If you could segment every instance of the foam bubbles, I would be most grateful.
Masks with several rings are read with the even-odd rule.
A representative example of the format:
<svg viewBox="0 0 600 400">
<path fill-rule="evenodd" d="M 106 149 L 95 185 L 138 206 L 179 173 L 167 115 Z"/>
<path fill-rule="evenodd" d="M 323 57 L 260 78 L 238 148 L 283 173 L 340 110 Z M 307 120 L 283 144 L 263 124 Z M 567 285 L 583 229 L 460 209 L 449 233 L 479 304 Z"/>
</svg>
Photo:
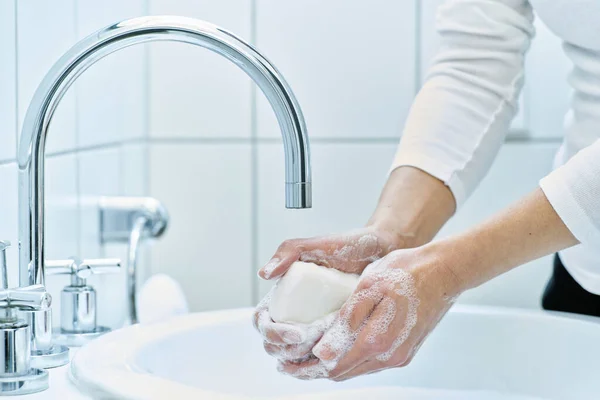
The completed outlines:
<svg viewBox="0 0 600 400">
<path fill-rule="evenodd" d="M 360 235 L 357 240 L 348 240 L 348 244 L 345 245 L 340 249 L 334 251 L 333 256 L 342 259 L 348 259 L 363 262 L 373 262 L 379 259 L 381 251 L 379 244 L 379 239 L 373 234 Z"/>
<path fill-rule="evenodd" d="M 417 310 L 420 303 L 416 291 L 414 279 L 412 275 L 406 271 L 400 268 L 390 268 L 390 264 L 394 261 L 393 257 L 391 261 L 374 263 L 365 269 L 365 275 L 378 282 L 385 282 L 393 286 L 395 294 L 406 299 L 408 303 L 406 312 L 406 316 L 403 327 L 387 352 L 377 355 L 376 359 L 383 362 L 388 361 L 402 344 L 406 341 L 417 322 Z M 379 325 L 380 321 L 374 321 Z"/>
<path fill-rule="evenodd" d="M 301 343 L 286 347 L 281 347 L 277 354 L 273 354 L 276 358 L 282 361 L 293 361 L 297 363 L 307 360 L 310 356 L 314 357 L 311 352 L 312 349 L 317 342 L 322 336 L 325 331 L 330 328 L 337 316 L 337 312 L 334 312 L 310 324 L 286 323 L 289 327 L 297 330 L 303 335 L 303 339 Z M 299 354 L 304 354 L 304 356 L 300 356 Z"/>
<path fill-rule="evenodd" d="M 366 338 L 367 342 L 374 343 L 377 336 L 386 334 L 397 313 L 396 302 L 390 297 L 386 295 L 392 289 L 396 295 L 407 299 L 406 318 L 402 328 L 388 350 L 384 353 L 377 355 L 376 360 L 387 362 L 409 336 L 417 321 L 417 311 L 419 303 L 412 275 L 403 269 L 390 267 L 394 260 L 384 259 L 372 264 L 365 270 L 361 279 L 369 279 L 372 283 L 369 287 L 358 291 L 349 299 L 339 317 L 325 335 L 315 350 L 316 354 L 325 348 L 336 355 L 333 360 L 324 360 L 323 365 L 329 371 L 333 370 L 337 365 L 342 357 L 346 355 L 352 347 L 368 321 L 372 330 Z M 357 329 L 353 330 L 350 325 L 350 318 L 357 306 L 366 300 L 370 300 L 384 308 L 372 317 L 368 319 Z"/>
<path fill-rule="evenodd" d="M 342 265 L 349 267 L 345 272 L 362 272 L 363 267 L 377 260 L 389 253 L 392 249 L 391 245 L 384 245 L 379 237 L 371 233 L 364 233 L 361 231 L 352 232 L 341 238 L 335 238 L 336 242 L 344 243 L 342 247 L 335 249 L 326 251 L 323 249 L 314 249 L 302 252 L 300 260 L 327 266 Z"/>
<path fill-rule="evenodd" d="M 389 327 L 393 321 L 396 315 L 396 307 L 394 302 L 391 298 L 387 297 L 382 300 L 378 306 L 380 308 L 384 311 L 382 315 L 378 316 L 377 323 L 373 326 L 372 331 L 368 334 L 366 338 L 367 342 L 371 344 L 375 343 L 376 337 L 386 333 Z"/>
</svg>

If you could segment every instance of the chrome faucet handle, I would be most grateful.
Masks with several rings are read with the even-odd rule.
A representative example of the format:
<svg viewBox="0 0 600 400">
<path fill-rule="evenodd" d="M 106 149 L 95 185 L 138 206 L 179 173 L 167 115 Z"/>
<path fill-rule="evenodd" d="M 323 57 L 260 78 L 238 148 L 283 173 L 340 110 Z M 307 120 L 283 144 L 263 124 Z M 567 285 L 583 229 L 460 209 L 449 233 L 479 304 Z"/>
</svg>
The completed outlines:
<svg viewBox="0 0 600 400">
<path fill-rule="evenodd" d="M 50 309 L 52 298 L 43 285 L 33 285 L 28 287 L 5 289 L 0 290 L 0 344 L 3 350 L 0 354 L 0 396 L 7 395 L 22 395 L 39 392 L 48 388 L 49 380 L 47 371 L 33 367 L 32 359 L 30 334 L 31 330 L 31 320 L 24 320 L 21 316 L 21 312 L 42 312 Z M 3 252 L 6 248 L 6 242 L 2 242 L 1 247 Z M 4 275 L 6 264 L 2 265 Z"/>
<path fill-rule="evenodd" d="M 91 275 L 98 274 L 102 274 L 119 273 L 121 266 L 121 260 L 113 258 L 105 259 L 93 259 L 83 260 L 73 257 L 73 258 L 61 260 L 50 260 L 45 262 L 46 273 L 50 275 L 71 275 L 71 286 L 86 286 L 86 281 Z"/>
<path fill-rule="evenodd" d="M 0 354 L 0 395 L 23 395 L 42 391 L 48 388 L 48 372 L 31 367 L 30 324 L 24 320 L 20 318 L 19 311 L 38 311 L 50 309 L 52 298 L 43 285 L 35 285 L 8 289 L 6 251 L 10 246 L 10 242 L 3 239 L 0 243 L 0 273 L 2 280 L 0 287 L 0 345 L 3 350 Z"/>
<path fill-rule="evenodd" d="M 111 330 L 107 327 L 98 326 L 96 314 L 96 290 L 91 286 L 87 285 L 87 279 L 92 275 L 118 273 L 121 267 L 121 259 L 92 259 L 82 260 L 74 257 L 66 260 L 51 260 L 45 262 L 46 273 L 52 275 L 71 275 L 71 283 L 61 291 L 61 326 L 60 333 L 56 335 L 55 339 L 58 343 L 69 346 L 80 346 L 91 340 Z"/>
<path fill-rule="evenodd" d="M 0 290 L 0 308 L 16 308 L 34 311 L 44 310 L 50 308 L 52 301 L 51 294 L 47 293 L 43 285 L 33 285 L 28 287 Z"/>
<path fill-rule="evenodd" d="M 25 287 L 8 288 L 6 251 L 11 245 L 10 241 L 4 240 L 0 240 L 0 274 L 2 279 L 0 293 L 0 308 L 18 308 L 32 310 L 41 310 L 49 308 L 51 304 L 51 296 L 46 291 L 44 285 L 33 285 Z"/>
</svg>

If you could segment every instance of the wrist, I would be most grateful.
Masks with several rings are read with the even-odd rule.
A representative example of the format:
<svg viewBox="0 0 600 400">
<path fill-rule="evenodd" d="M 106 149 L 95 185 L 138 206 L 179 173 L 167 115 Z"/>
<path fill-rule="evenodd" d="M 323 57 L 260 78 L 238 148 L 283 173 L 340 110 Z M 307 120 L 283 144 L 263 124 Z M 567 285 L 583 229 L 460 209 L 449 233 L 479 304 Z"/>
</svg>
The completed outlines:
<svg viewBox="0 0 600 400">
<path fill-rule="evenodd" d="M 433 241 L 417 249 L 417 255 L 418 259 L 423 261 L 419 265 L 425 275 L 431 275 L 435 276 L 435 281 L 444 288 L 443 295 L 449 298 L 453 298 L 457 297 L 465 291 L 471 288 L 468 276 L 463 275 L 462 271 L 457 269 L 462 251 L 458 248 L 457 244 L 450 240 Z"/>
<path fill-rule="evenodd" d="M 453 195 L 449 189 L 443 182 L 421 170 L 411 167 L 400 167 L 392 172 L 381 195 L 377 208 L 369 221 L 368 226 L 391 236 L 399 248 L 411 248 L 420 246 L 431 241 L 444 224 L 453 214 L 455 210 L 455 203 Z"/>
<path fill-rule="evenodd" d="M 417 247 L 425 243 L 420 243 L 420 240 L 417 238 L 415 233 L 407 229 L 403 229 L 391 219 L 379 220 L 371 218 L 367 224 L 367 228 L 371 229 L 378 237 L 384 238 L 384 240 L 391 244 L 390 252 L 394 250 L 412 248 Z"/>
</svg>

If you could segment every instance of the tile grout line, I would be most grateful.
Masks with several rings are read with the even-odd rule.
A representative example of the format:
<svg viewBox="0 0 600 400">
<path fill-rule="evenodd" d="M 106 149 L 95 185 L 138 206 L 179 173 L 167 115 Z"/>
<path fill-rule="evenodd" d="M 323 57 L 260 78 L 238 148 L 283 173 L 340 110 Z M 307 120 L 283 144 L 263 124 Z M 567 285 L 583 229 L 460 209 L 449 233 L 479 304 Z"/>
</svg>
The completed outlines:
<svg viewBox="0 0 600 400">
<path fill-rule="evenodd" d="M 414 64 L 415 70 L 415 87 L 414 89 L 415 91 L 414 95 L 416 96 L 420 90 L 422 82 L 421 83 L 422 77 L 422 12 L 422 7 L 421 0 L 415 0 L 415 38 L 414 42 L 415 46 L 415 60 Z"/>
<path fill-rule="evenodd" d="M 46 158 L 51 158 L 66 155 L 84 153 L 97 150 L 112 149 L 121 146 L 125 144 L 130 144 L 141 143 L 144 141 L 143 138 L 132 138 L 124 140 L 118 141 L 79 147 L 77 148 L 52 152 L 46 154 Z"/>
<path fill-rule="evenodd" d="M 15 111 L 14 115 L 15 121 L 15 136 L 16 140 L 15 147 L 15 155 L 18 156 L 19 140 L 19 99 L 18 80 L 19 76 L 18 69 L 19 64 L 18 59 L 18 0 L 13 0 L 14 8 L 14 22 L 15 20 L 14 29 L 14 69 L 15 67 L 14 76 L 15 79 L 14 84 Z"/>
<path fill-rule="evenodd" d="M 180 144 L 184 143 L 199 144 L 231 145 L 246 144 L 281 144 L 281 138 L 221 138 L 156 138 L 146 139 L 141 137 L 128 139 L 122 141 L 112 142 L 47 153 L 45 158 L 53 158 L 62 156 L 115 148 L 129 144 Z M 311 143 L 322 144 L 362 144 L 366 145 L 375 144 L 397 144 L 398 137 L 360 138 L 311 138 Z M 509 136 L 505 139 L 505 143 L 543 144 L 544 143 L 561 143 L 563 138 L 557 137 L 535 137 L 527 136 L 528 130 L 513 130 Z M 0 164 L 5 164 L 16 162 L 16 158 L 0 160 Z M 252 128 L 255 132 L 257 128 Z"/>
<path fill-rule="evenodd" d="M 151 101 L 150 97 L 151 93 L 152 78 L 151 73 L 151 50 L 148 43 L 144 47 L 144 86 L 143 90 L 144 100 L 144 130 L 141 143 L 142 159 L 142 191 L 145 196 L 151 196 L 150 149 L 150 144 L 149 140 L 151 133 L 152 120 L 151 119 Z M 151 253 L 151 248 L 147 247 L 145 254 L 147 277 L 151 276 L 155 273 Z M 143 7 L 143 12 L 146 16 L 151 14 L 151 9 L 150 0 L 144 0 Z"/>
<path fill-rule="evenodd" d="M 197 144 L 231 145 L 242 144 L 268 144 L 281 143 L 282 139 L 277 137 L 269 138 L 252 137 L 250 138 L 220 138 L 192 137 L 186 138 L 182 137 L 178 138 L 150 138 L 148 143 L 165 144 L 180 144 L 184 143 Z M 397 144 L 399 137 L 372 137 L 374 138 L 360 137 L 355 138 L 347 137 L 339 138 L 327 137 L 323 138 L 313 137 L 310 143 L 326 144 Z M 519 142 L 526 143 L 548 143 L 561 142 L 561 138 L 547 137 L 531 137 L 527 136 L 528 130 L 516 130 L 512 129 L 507 137 L 505 143 Z"/>
<path fill-rule="evenodd" d="M 259 283 L 255 272 L 259 265 L 258 248 L 259 241 L 258 236 L 258 144 L 257 105 L 257 89 L 256 84 L 252 84 L 250 94 L 251 116 L 251 197 L 250 205 L 251 233 L 250 241 L 251 247 L 251 275 L 251 300 L 253 305 L 258 302 L 259 290 Z M 250 39 L 253 46 L 257 46 L 257 0 L 251 0 L 250 21 L 251 32 L 250 33 Z"/>
<path fill-rule="evenodd" d="M 80 152 L 75 152 L 75 186 L 77 197 L 77 242 L 76 246 L 78 255 L 83 258 L 82 249 L 83 249 L 82 238 L 82 196 L 83 196 L 81 188 L 81 167 Z M 77 82 L 73 82 L 73 95 L 75 99 L 74 103 L 74 115 L 75 141 L 76 147 L 78 149 L 81 141 L 80 134 L 80 117 L 79 113 L 80 109 L 79 98 L 80 86 Z M 78 19 L 78 1 L 73 1 L 74 33 L 75 39 L 77 42 L 80 29 Z"/>
</svg>

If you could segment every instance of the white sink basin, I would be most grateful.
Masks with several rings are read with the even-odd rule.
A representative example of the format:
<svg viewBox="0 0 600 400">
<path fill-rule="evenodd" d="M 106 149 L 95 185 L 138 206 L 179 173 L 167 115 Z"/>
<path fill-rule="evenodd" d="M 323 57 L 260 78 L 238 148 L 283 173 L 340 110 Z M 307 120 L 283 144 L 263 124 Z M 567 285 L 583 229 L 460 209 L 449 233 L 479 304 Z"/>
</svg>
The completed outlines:
<svg viewBox="0 0 600 400">
<path fill-rule="evenodd" d="M 82 348 L 74 357 L 71 367 L 74 382 L 80 390 L 95 397 L 138 399 L 236 399 L 244 398 L 329 399 L 400 399 L 406 400 L 445 399 L 477 400 L 490 399 L 585 399 L 600 398 L 600 319 L 570 317 L 542 312 L 467 306 L 455 306 L 420 350 L 412 364 L 405 368 L 391 370 L 340 383 L 325 381 L 301 381 L 279 374 L 274 360 L 264 353 L 261 339 L 251 325 L 251 309 L 245 309 L 193 314 L 175 318 L 159 324 L 134 326 L 110 333 Z"/>
</svg>

